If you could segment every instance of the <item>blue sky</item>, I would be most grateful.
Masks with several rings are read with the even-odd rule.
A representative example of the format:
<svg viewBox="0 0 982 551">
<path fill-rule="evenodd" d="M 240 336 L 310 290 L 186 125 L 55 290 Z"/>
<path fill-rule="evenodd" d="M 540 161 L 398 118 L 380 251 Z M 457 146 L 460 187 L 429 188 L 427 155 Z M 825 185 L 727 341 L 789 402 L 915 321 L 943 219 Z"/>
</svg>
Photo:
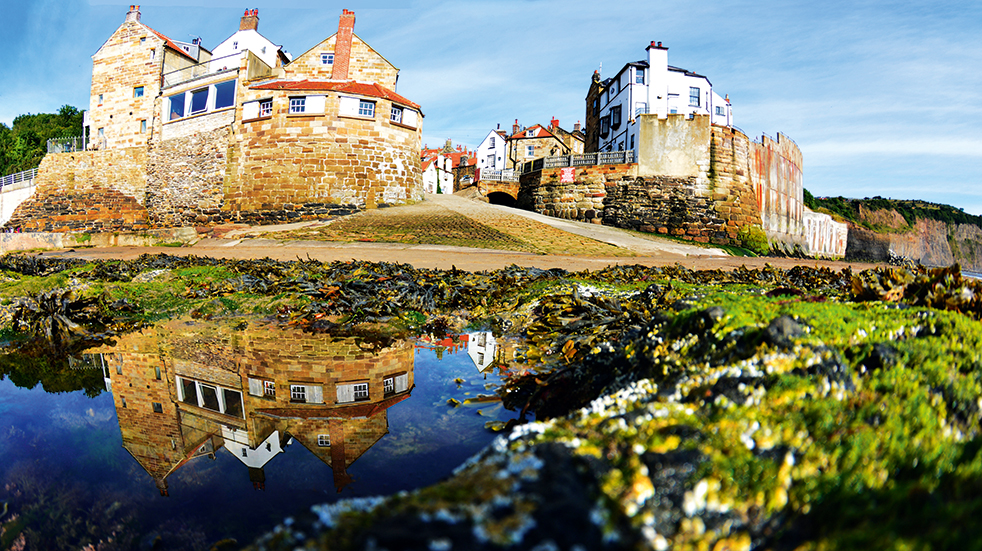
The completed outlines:
<svg viewBox="0 0 982 551">
<path fill-rule="evenodd" d="M 982 215 L 982 2 L 975 0 L 945 2 L 720 0 L 709 2 L 539 0 L 429 1 L 372 0 L 353 2 L 294 0 L 202 1 L 142 1 L 142 22 L 178 41 L 200 36 L 210 49 L 234 32 L 245 8 L 260 8 L 260 33 L 297 55 L 335 32 L 342 7 L 356 11 L 356 33 L 401 69 L 398 92 L 424 107 L 423 142 L 433 147 L 447 140 L 474 147 L 498 124 L 508 129 L 516 117 L 522 125 L 546 124 L 554 115 L 567 130 L 584 117 L 586 93 L 595 68 L 612 77 L 625 63 L 645 58 L 645 46 L 654 39 L 669 47 L 669 63 L 708 76 L 717 92 L 730 95 L 736 125 L 752 137 L 780 132 L 794 140 L 803 151 L 805 188 L 817 195 L 874 196 L 921 199 L 951 204 Z M 10 125 L 17 114 L 55 111 L 64 103 L 87 109 L 92 55 L 123 21 L 129 3 L 103 0 L 0 0 L 6 20 L 0 39 L 0 122 Z"/>
</svg>

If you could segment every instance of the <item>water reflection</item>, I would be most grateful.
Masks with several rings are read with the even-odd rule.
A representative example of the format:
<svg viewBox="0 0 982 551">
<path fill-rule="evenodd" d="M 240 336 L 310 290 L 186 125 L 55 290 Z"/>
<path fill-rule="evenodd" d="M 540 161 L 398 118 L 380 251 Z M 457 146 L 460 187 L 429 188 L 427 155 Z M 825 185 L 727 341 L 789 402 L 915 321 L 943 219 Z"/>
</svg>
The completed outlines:
<svg viewBox="0 0 982 551">
<path fill-rule="evenodd" d="M 255 488 L 263 489 L 266 481 L 265 467 L 287 448 L 298 444 L 332 468 L 337 492 L 352 482 L 347 468 L 388 432 L 387 409 L 409 397 L 414 387 L 414 346 L 402 341 L 380 350 L 364 351 L 356 338 L 336 339 L 268 326 L 252 326 L 230 331 L 220 326 L 175 322 L 120 338 L 116 345 L 89 350 L 82 360 L 103 370 L 107 386 L 112 391 L 124 447 L 155 481 L 161 495 L 169 495 L 168 476 L 199 456 L 213 457 L 217 449 L 224 448 L 241 462 Z"/>
</svg>

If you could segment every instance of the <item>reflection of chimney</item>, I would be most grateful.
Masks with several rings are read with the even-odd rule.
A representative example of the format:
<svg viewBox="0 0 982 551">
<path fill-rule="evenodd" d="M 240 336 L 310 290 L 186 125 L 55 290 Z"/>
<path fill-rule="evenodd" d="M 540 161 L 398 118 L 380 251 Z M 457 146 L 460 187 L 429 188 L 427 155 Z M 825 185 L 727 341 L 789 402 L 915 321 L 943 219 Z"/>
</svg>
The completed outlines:
<svg viewBox="0 0 982 551">
<path fill-rule="evenodd" d="M 155 478 L 156 485 L 159 491 L 160 495 L 165 497 L 169 496 L 167 483 L 165 477 Z"/>
<path fill-rule="evenodd" d="M 258 9 L 254 9 L 252 10 L 246 10 L 240 21 L 240 31 L 249 30 L 257 30 L 259 21 L 258 14 Z"/>
<path fill-rule="evenodd" d="M 338 32 L 336 36 L 335 47 L 335 56 L 332 73 L 332 80 L 348 80 L 348 73 L 355 16 L 354 12 L 344 9 L 340 17 Z"/>
<path fill-rule="evenodd" d="M 339 493 L 347 486 L 355 480 L 348 474 L 346 469 L 347 465 L 345 454 L 345 448 L 343 420 L 335 419 L 329 420 L 329 429 L 331 446 L 330 450 L 331 454 L 331 464 L 336 490 Z"/>
<path fill-rule="evenodd" d="M 263 468 L 255 468 L 249 467 L 249 476 L 255 490 L 265 490 L 265 474 Z"/>
<path fill-rule="evenodd" d="M 130 5 L 129 10 L 126 15 L 125 21 L 130 22 L 139 22 L 141 17 L 140 12 L 140 5 Z"/>
</svg>

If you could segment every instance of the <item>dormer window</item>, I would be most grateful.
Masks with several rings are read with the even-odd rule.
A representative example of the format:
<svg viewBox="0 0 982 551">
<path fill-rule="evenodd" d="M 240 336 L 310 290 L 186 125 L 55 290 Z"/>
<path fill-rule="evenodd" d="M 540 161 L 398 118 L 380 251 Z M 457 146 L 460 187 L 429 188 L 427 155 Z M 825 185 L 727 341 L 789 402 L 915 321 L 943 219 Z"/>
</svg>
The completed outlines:
<svg viewBox="0 0 982 551">
<path fill-rule="evenodd" d="M 334 53 L 325 52 L 321 54 L 321 61 L 322 65 L 332 65 L 334 61 Z"/>
<path fill-rule="evenodd" d="M 535 137 L 535 130 L 533 129 L 531 129 L 526 131 L 526 137 Z"/>
</svg>

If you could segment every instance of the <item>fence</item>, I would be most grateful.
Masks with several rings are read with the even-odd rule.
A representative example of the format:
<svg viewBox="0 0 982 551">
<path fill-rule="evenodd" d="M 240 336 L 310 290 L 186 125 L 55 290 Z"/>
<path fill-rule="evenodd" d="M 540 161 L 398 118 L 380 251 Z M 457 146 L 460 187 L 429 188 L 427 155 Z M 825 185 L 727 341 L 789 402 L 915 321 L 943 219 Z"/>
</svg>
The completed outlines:
<svg viewBox="0 0 982 551">
<path fill-rule="evenodd" d="M 480 169 L 479 179 L 483 181 L 492 181 L 515 182 L 519 180 L 518 176 L 513 169 L 496 170 Z"/>
<path fill-rule="evenodd" d="M 212 59 L 208 61 L 163 74 L 163 87 L 166 88 L 185 82 L 206 76 L 227 72 L 237 71 L 239 67 L 239 62 L 242 52 L 238 52 L 230 55 Z"/>
<path fill-rule="evenodd" d="M 0 177 L 0 189 L 11 186 L 18 183 L 25 182 L 31 182 L 36 178 L 37 170 L 36 168 L 9 175 Z"/>
<path fill-rule="evenodd" d="M 47 141 L 47 153 L 68 153 L 72 152 L 85 151 L 89 144 L 89 138 L 84 137 L 56 138 L 52 138 Z"/>
<path fill-rule="evenodd" d="M 599 152 L 583 154 L 575 154 L 537 159 L 533 161 L 524 163 L 522 167 L 522 173 L 532 172 L 546 168 L 552 168 L 586 166 L 608 164 L 625 164 L 634 162 L 634 150 L 621 151 Z"/>
</svg>

